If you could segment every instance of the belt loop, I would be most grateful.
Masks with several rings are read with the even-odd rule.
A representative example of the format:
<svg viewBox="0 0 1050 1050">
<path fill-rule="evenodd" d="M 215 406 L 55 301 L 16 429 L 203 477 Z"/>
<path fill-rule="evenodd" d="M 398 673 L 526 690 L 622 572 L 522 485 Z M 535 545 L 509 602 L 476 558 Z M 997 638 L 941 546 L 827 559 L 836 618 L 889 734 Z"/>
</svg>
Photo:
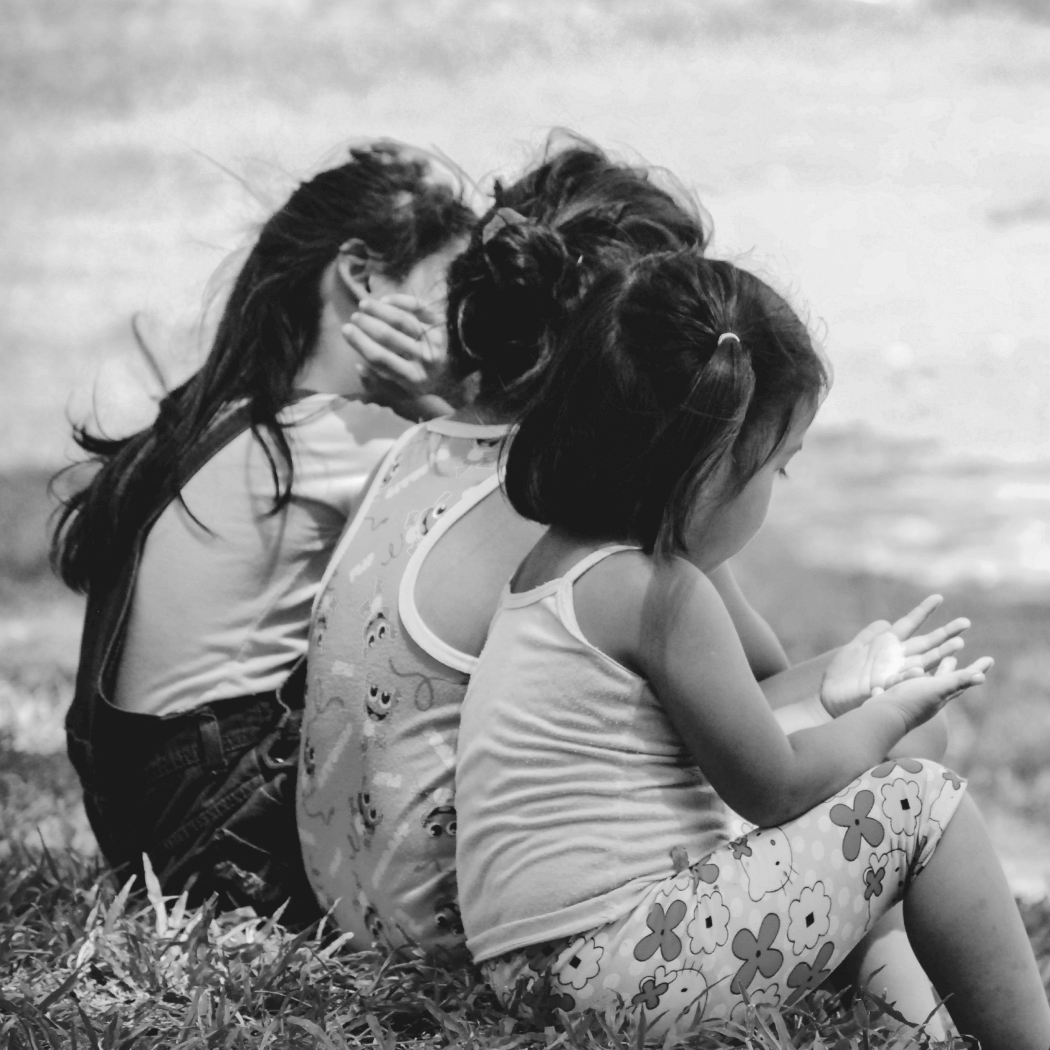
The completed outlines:
<svg viewBox="0 0 1050 1050">
<path fill-rule="evenodd" d="M 205 707 L 198 712 L 198 725 L 200 736 L 201 753 L 205 769 L 210 772 L 216 772 L 224 768 L 225 761 L 220 724 L 213 710 L 209 707 Z"/>
</svg>

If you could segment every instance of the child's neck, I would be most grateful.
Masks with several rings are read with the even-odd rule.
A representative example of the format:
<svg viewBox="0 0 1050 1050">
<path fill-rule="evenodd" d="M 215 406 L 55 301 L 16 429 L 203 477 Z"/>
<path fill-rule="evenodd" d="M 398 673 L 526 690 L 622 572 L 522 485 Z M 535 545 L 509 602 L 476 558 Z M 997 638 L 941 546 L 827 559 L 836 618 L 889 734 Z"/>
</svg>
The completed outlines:
<svg viewBox="0 0 1050 1050">
<path fill-rule="evenodd" d="M 565 530 L 552 526 L 539 540 L 522 562 L 512 581 L 511 587 L 514 592 L 530 590 L 565 575 L 575 564 L 592 552 L 607 546 L 616 544 L 635 545 L 631 540 L 614 537 L 599 538 L 583 537 Z"/>
</svg>

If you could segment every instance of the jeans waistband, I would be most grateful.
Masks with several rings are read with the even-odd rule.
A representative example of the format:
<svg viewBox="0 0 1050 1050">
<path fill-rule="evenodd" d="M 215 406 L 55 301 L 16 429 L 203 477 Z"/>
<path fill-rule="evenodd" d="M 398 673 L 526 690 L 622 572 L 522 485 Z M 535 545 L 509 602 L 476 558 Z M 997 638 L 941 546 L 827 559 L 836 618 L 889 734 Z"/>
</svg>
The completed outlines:
<svg viewBox="0 0 1050 1050">
<path fill-rule="evenodd" d="M 100 699 L 96 710 L 93 739 L 89 744 L 93 779 L 98 782 L 136 768 L 146 777 L 162 777 L 195 766 L 217 771 L 225 767 L 232 754 L 256 744 L 267 731 L 284 724 L 296 731 L 301 715 L 284 708 L 274 691 L 206 703 L 177 715 L 160 717 L 124 711 Z M 77 743 L 70 739 L 71 752 Z"/>
</svg>

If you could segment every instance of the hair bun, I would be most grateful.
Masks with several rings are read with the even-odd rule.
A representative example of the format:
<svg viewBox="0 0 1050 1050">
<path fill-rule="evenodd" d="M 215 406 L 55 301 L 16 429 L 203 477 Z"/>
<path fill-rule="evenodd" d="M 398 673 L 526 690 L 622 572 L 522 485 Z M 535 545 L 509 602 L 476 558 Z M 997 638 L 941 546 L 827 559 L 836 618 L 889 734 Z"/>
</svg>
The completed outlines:
<svg viewBox="0 0 1050 1050">
<path fill-rule="evenodd" d="M 474 248 L 482 263 L 471 282 L 470 293 L 459 303 L 457 322 L 459 340 L 471 358 L 484 364 L 508 385 L 532 372 L 544 360 L 548 335 L 566 314 L 581 289 L 576 265 L 560 233 L 547 224 L 537 223 L 508 208 L 499 208 L 480 228 Z"/>
</svg>

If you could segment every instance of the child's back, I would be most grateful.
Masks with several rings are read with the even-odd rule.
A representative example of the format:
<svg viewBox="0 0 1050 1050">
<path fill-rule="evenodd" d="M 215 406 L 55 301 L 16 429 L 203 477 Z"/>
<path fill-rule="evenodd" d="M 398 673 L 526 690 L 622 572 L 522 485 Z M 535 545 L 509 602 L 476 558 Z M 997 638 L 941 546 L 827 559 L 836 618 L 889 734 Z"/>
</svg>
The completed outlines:
<svg viewBox="0 0 1050 1050">
<path fill-rule="evenodd" d="M 724 807 L 695 765 L 646 682 L 590 643 L 581 632 L 574 613 L 573 584 L 586 570 L 627 547 L 605 547 L 582 559 L 567 575 L 525 591 L 505 593 L 464 703 L 458 750 L 459 877 L 462 899 L 471 902 L 466 929 L 471 951 L 488 956 L 599 924 L 639 903 L 653 883 L 668 876 L 672 852 L 683 849 L 695 859 L 711 852 L 726 841 Z"/>
</svg>

